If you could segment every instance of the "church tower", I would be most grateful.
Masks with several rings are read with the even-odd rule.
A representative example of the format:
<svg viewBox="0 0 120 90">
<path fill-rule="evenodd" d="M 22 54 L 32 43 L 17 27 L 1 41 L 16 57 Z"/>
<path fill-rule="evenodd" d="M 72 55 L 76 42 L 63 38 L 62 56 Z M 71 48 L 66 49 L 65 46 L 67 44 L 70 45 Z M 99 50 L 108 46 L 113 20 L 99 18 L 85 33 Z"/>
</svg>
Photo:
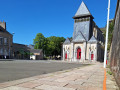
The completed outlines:
<svg viewBox="0 0 120 90">
<path fill-rule="evenodd" d="M 66 40 L 63 44 L 63 60 L 66 61 L 85 62 L 89 61 L 90 62 L 96 62 L 98 60 L 102 60 L 102 59 L 104 56 L 104 50 L 103 46 L 105 45 L 101 44 L 104 42 L 104 36 L 102 35 L 102 31 L 100 29 L 95 23 L 93 20 L 94 18 L 91 14 L 84 2 L 82 2 L 75 15 L 73 18 L 74 20 L 74 28 L 73 37 L 71 41 L 68 37 Z"/>
<path fill-rule="evenodd" d="M 74 20 L 74 27 L 73 38 L 73 42 L 78 42 L 89 41 L 92 36 L 93 32 L 92 28 L 93 18 L 93 17 L 87 7 L 84 2 L 82 2 L 78 10 L 73 18 Z"/>
</svg>

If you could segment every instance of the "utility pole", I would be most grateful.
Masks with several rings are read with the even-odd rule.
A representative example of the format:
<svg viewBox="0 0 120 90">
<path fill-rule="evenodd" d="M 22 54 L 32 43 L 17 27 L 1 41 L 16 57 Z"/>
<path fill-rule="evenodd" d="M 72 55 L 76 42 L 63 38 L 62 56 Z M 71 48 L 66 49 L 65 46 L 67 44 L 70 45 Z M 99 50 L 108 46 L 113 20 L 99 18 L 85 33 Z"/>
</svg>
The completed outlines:
<svg viewBox="0 0 120 90">
<path fill-rule="evenodd" d="M 110 9 L 110 0 L 108 2 L 108 10 L 107 21 L 106 34 L 105 49 L 104 58 L 104 68 L 106 68 L 106 64 L 107 54 L 107 49 L 108 39 L 108 35 L 109 25 L 109 21 Z"/>
</svg>

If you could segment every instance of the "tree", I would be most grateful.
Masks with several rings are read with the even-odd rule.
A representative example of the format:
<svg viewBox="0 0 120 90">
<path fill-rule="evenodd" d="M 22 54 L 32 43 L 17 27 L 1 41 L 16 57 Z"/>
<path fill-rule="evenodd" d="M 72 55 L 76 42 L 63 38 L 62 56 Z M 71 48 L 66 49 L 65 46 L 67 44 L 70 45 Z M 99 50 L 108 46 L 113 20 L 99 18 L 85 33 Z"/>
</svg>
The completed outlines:
<svg viewBox="0 0 120 90">
<path fill-rule="evenodd" d="M 111 44 L 113 35 L 114 25 L 114 20 L 112 20 L 111 22 L 110 20 L 109 27 L 108 40 L 108 48 L 107 48 L 109 52 Z M 104 38 L 106 38 L 106 28 L 105 28 L 101 31 L 103 31 Z"/>
<path fill-rule="evenodd" d="M 45 48 L 46 40 L 43 34 L 42 33 L 38 33 L 35 38 L 33 44 L 34 42 L 35 47 L 34 45 L 34 49 L 44 49 Z"/>
<path fill-rule="evenodd" d="M 109 25 L 109 29 L 108 40 L 108 50 L 110 50 L 110 48 L 112 41 L 113 34 L 114 26 L 114 20 L 112 20 Z"/>
<path fill-rule="evenodd" d="M 34 43 L 35 46 L 33 47 L 36 49 L 42 49 L 44 54 L 48 56 L 54 56 L 61 55 L 61 53 L 62 45 L 65 40 L 65 38 L 63 37 L 59 37 L 53 36 L 46 38 L 45 38 L 43 34 L 39 33 L 38 33 L 35 38 L 33 43 Z"/>
<path fill-rule="evenodd" d="M 62 42 L 66 41 L 65 40 L 65 38 L 64 37 L 60 37 L 52 36 L 47 38 L 48 42 L 47 47 L 47 55 L 53 56 L 54 54 L 54 56 L 61 55 Z"/>
</svg>

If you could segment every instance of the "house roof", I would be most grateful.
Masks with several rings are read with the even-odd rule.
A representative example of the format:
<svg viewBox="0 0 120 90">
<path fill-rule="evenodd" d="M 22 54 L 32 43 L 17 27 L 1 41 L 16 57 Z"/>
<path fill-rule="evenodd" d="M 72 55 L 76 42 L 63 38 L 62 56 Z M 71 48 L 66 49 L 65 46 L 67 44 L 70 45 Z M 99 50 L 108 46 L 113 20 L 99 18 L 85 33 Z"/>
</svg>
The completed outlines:
<svg viewBox="0 0 120 90">
<path fill-rule="evenodd" d="M 20 50 L 29 51 L 30 48 L 27 47 L 27 45 L 15 43 L 13 43 L 13 51 L 15 52 Z"/>
<path fill-rule="evenodd" d="M 80 30 L 77 35 L 75 37 L 72 42 L 85 42 L 86 40 L 84 36 L 81 32 Z"/>
<path fill-rule="evenodd" d="M 89 39 L 88 43 L 97 43 L 98 42 L 96 38 L 93 36 L 92 36 L 90 40 Z"/>
<path fill-rule="evenodd" d="M 32 44 L 28 45 L 28 46 L 30 49 L 34 49 L 34 45 L 30 45 Z"/>
<path fill-rule="evenodd" d="M 70 44 L 71 43 L 68 37 L 63 44 Z"/>
<path fill-rule="evenodd" d="M 42 49 L 30 49 L 30 52 L 33 53 L 41 53 L 42 51 Z"/>
<path fill-rule="evenodd" d="M 10 34 L 8 35 L 13 35 L 7 31 L 7 30 L 0 26 L 0 32 Z"/>
<path fill-rule="evenodd" d="M 83 1 L 82 2 L 75 15 L 73 18 L 76 18 L 86 16 L 92 16 L 89 10 Z"/>
</svg>

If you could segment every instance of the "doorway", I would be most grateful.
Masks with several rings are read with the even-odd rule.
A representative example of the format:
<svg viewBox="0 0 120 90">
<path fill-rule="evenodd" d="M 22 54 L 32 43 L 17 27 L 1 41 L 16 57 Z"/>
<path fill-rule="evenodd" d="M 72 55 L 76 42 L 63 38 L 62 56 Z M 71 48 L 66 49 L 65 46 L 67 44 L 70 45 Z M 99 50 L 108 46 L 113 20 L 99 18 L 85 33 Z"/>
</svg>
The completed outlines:
<svg viewBox="0 0 120 90">
<path fill-rule="evenodd" d="M 65 59 L 67 59 L 67 53 L 65 53 Z"/>
<path fill-rule="evenodd" d="M 77 59 L 80 60 L 81 58 L 81 48 L 78 48 L 77 51 Z"/>
<path fill-rule="evenodd" d="M 91 60 L 94 60 L 94 54 L 91 54 Z"/>
</svg>

